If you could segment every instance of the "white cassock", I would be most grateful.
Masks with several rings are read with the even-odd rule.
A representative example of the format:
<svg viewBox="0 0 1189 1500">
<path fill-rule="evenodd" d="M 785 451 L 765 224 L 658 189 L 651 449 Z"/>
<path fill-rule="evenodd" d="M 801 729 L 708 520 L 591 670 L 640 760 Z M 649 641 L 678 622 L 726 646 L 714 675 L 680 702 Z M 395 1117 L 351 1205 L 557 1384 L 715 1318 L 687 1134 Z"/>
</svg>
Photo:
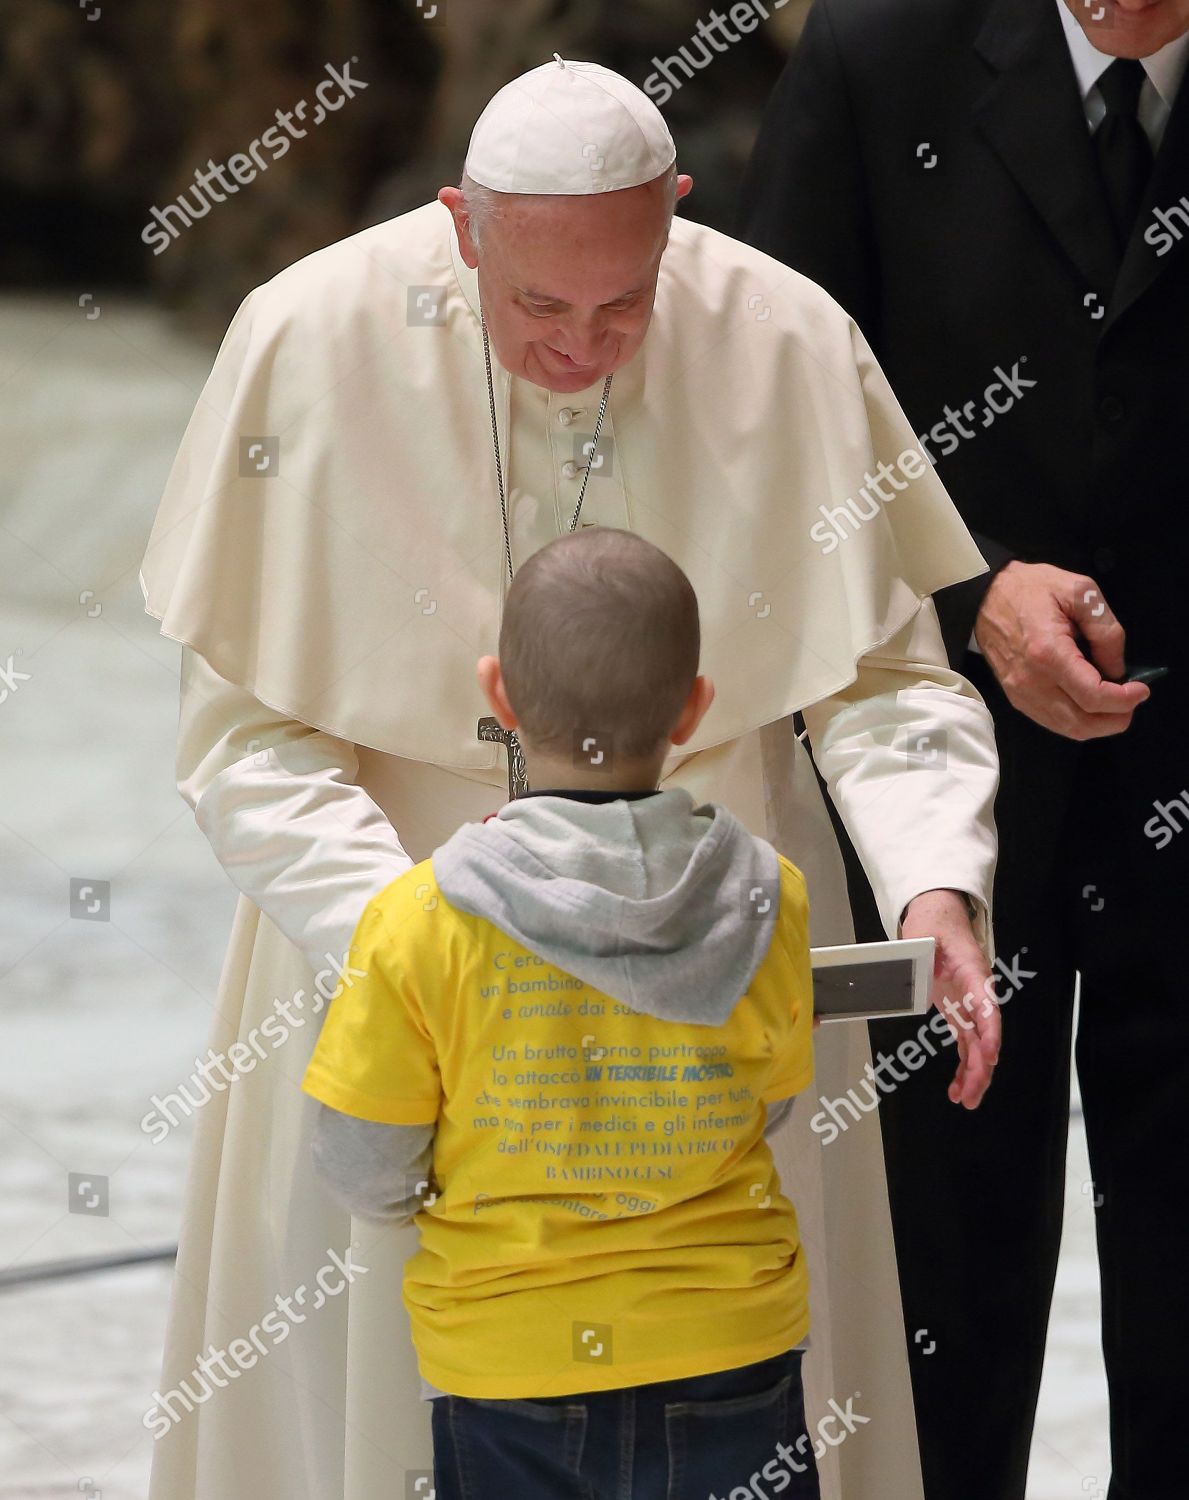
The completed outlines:
<svg viewBox="0 0 1189 1500">
<path fill-rule="evenodd" d="M 353 1221 L 319 1192 L 308 1159 L 315 1105 L 298 1087 L 315 1039 L 313 973 L 342 958 L 366 900 L 456 830 L 506 800 L 505 750 L 477 739 L 476 657 L 496 649 L 506 572 L 474 274 L 461 261 L 449 213 L 436 202 L 313 254 L 250 295 L 233 321 L 177 457 L 142 569 L 147 608 L 184 650 L 178 785 L 241 896 L 221 982 L 212 1048 L 256 1038 L 252 1064 L 198 1111 L 160 1394 L 196 1381 L 197 1357 L 246 1337 L 277 1304 L 349 1246 L 367 1273 L 288 1329 L 251 1368 L 166 1409 L 180 1417 L 156 1445 L 150 1500 L 378 1500 L 431 1466 L 428 1406 L 421 1401 L 399 1281 L 416 1232 Z M 986 944 L 995 846 L 991 809 L 998 774 L 990 719 L 977 693 L 947 667 L 929 594 L 985 565 L 929 464 L 902 458 L 918 444 L 858 329 L 826 293 L 780 264 L 714 231 L 677 219 L 662 264 L 653 322 L 641 350 L 617 375 L 582 521 L 631 528 L 663 548 L 690 576 L 702 608 L 703 662 L 718 697 L 693 739 L 666 760 L 662 782 L 724 804 L 807 873 L 815 944 L 851 937 L 840 859 L 793 713 L 802 710 L 819 764 L 871 877 L 889 934 L 912 895 L 941 886 L 972 893 Z M 801 1222 L 813 1282 L 810 1421 L 832 1395 L 872 1419 L 821 1461 L 825 1496 L 884 1500 L 920 1497 L 910 1389 L 876 1114 L 825 1148 L 808 1125 L 820 1095 L 840 1096 L 869 1057 L 864 1026 L 818 1031 L 818 1080 L 772 1145 Z M 495 367 L 495 387 L 515 565 L 569 526 L 601 388 L 556 396 Z M 880 500 L 859 492 L 882 460 L 899 477 Z M 869 519 L 825 523 L 823 512 L 853 499 Z M 273 1002 L 305 996 L 282 1027 Z"/>
</svg>

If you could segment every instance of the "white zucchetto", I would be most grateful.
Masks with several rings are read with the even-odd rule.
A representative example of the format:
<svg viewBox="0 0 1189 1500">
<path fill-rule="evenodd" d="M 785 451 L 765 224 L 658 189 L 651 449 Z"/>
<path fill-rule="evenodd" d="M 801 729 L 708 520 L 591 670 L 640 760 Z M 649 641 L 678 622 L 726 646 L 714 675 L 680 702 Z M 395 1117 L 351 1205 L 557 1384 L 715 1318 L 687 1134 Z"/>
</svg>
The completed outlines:
<svg viewBox="0 0 1189 1500">
<path fill-rule="evenodd" d="M 499 90 L 484 109 L 472 132 L 464 170 L 474 182 L 498 192 L 549 195 L 584 195 L 634 187 L 659 177 L 671 167 L 677 155 L 673 139 L 657 106 L 628 79 L 596 63 L 563 60 L 555 54 L 555 60 L 525 73 Z"/>
</svg>

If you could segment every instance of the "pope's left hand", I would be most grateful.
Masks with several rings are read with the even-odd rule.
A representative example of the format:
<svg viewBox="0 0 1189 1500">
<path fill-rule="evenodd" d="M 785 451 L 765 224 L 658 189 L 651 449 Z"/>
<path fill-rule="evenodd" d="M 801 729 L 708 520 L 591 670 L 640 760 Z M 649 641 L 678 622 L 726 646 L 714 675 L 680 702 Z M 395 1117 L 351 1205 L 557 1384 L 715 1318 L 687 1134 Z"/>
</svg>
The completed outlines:
<svg viewBox="0 0 1189 1500">
<path fill-rule="evenodd" d="M 946 1018 L 957 1041 L 959 1059 L 955 1076 L 948 1088 L 949 1099 L 969 1109 L 977 1108 L 992 1080 L 992 1072 L 998 1060 L 1001 1041 L 1001 1017 L 990 981 L 991 969 L 975 937 L 963 898 L 953 890 L 932 890 L 915 897 L 906 907 L 901 927 L 902 938 L 934 937 L 936 946 L 931 1002 Z"/>
</svg>

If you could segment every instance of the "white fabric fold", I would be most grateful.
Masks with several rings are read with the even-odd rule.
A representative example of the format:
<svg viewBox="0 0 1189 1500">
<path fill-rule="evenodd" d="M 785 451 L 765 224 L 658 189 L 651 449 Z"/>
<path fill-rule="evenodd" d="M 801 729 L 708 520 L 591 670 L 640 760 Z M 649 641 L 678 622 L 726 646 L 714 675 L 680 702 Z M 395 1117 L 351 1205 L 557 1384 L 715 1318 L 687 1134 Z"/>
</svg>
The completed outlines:
<svg viewBox="0 0 1189 1500">
<path fill-rule="evenodd" d="M 344 962 L 358 919 L 370 898 L 413 864 L 391 823 L 368 793 L 354 783 L 359 766 L 353 745 L 285 718 L 218 676 L 202 658 L 186 649 L 183 662 L 177 768 L 179 790 L 194 809 L 196 821 L 230 880 L 292 941 L 315 970 Z"/>
</svg>

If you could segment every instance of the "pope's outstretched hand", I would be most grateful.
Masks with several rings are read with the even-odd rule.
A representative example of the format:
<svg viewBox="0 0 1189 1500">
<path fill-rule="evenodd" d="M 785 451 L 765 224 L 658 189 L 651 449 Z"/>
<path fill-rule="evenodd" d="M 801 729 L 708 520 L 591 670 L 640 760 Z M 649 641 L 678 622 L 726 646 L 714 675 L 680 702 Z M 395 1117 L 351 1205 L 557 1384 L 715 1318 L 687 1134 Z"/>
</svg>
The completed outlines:
<svg viewBox="0 0 1189 1500">
<path fill-rule="evenodd" d="M 945 1016 L 957 1041 L 959 1059 L 955 1076 L 948 1089 L 949 1099 L 969 1109 L 977 1108 L 990 1083 L 999 1055 L 1001 1036 L 1001 1015 L 990 980 L 991 969 L 972 929 L 965 903 L 958 892 L 937 889 L 917 896 L 907 906 L 901 926 L 902 938 L 934 937 L 936 948 L 931 1002 Z"/>
</svg>

